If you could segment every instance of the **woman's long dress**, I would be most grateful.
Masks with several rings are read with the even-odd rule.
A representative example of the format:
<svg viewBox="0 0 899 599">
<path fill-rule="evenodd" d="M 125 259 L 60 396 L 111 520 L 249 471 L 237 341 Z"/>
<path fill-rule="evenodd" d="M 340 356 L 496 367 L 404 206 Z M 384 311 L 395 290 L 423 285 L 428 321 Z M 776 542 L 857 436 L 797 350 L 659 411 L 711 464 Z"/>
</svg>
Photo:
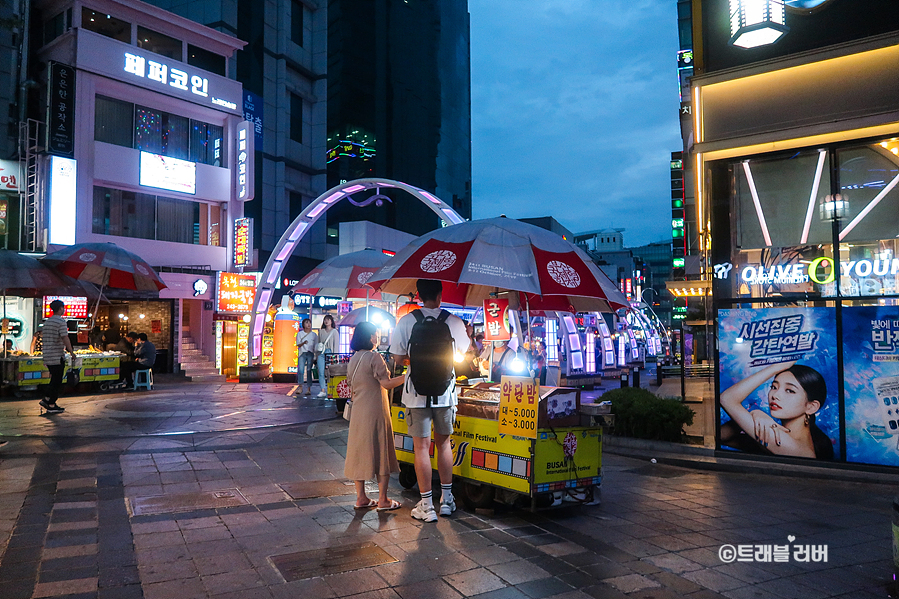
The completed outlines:
<svg viewBox="0 0 899 599">
<path fill-rule="evenodd" d="M 399 471 L 399 465 L 396 458 L 389 403 L 387 390 L 379 383 L 390 378 L 385 362 L 379 354 L 371 351 L 358 351 L 351 359 L 347 367 L 348 379 L 353 391 L 353 401 L 347 446 L 344 475 L 351 480 L 366 480 Z"/>
</svg>

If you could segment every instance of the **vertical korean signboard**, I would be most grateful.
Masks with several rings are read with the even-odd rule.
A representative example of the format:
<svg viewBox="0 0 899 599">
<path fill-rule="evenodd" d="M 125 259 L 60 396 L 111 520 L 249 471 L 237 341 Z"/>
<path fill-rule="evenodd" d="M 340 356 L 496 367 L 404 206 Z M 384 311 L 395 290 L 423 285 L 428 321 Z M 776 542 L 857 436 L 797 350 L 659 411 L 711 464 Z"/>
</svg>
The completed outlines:
<svg viewBox="0 0 899 599">
<path fill-rule="evenodd" d="M 236 145 L 237 149 L 236 164 L 236 180 L 237 199 L 241 201 L 253 200 L 255 183 L 254 179 L 255 165 L 255 143 L 254 124 L 248 121 L 243 121 L 238 125 Z"/>
<path fill-rule="evenodd" d="M 899 355 L 899 306 L 859 306 L 843 308 L 843 357 L 846 451 L 846 461 L 899 467 Z"/>
<path fill-rule="evenodd" d="M 55 62 L 50 62 L 49 75 L 49 86 L 47 128 L 47 148 L 49 153 L 62 156 L 73 157 L 74 153 L 74 122 L 75 100 L 75 69 L 70 66 Z"/>
<path fill-rule="evenodd" d="M 250 265 L 252 261 L 251 257 L 252 247 L 252 219 L 248 218 L 241 218 L 234 221 L 234 242 L 233 265 L 237 267 L 245 267 Z"/>
<path fill-rule="evenodd" d="M 492 341 L 502 341 L 511 339 L 511 329 L 509 321 L 509 303 L 508 299 L 491 299 L 484 300 L 485 336 L 485 340 Z"/>
<path fill-rule="evenodd" d="M 822 307 L 806 308 L 719 309 L 720 429 L 720 443 L 722 448 L 769 455 L 807 457 L 822 460 L 838 459 L 840 440 L 837 363 L 837 342 L 834 309 Z"/>
</svg>

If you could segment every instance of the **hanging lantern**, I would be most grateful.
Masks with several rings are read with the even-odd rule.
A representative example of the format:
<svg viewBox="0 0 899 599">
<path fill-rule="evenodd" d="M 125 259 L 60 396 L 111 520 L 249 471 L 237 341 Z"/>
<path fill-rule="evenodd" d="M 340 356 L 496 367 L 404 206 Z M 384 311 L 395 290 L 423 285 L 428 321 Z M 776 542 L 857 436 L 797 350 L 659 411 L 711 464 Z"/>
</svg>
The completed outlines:
<svg viewBox="0 0 899 599">
<path fill-rule="evenodd" d="M 417 310 L 421 309 L 421 306 L 410 299 L 408 302 L 400 306 L 397 310 L 396 316 L 397 322 L 401 318 L 407 314 Z"/>
<path fill-rule="evenodd" d="M 785 8 L 783 0 L 730 0 L 730 14 L 731 36 L 729 44 L 744 48 L 753 48 L 774 43 L 790 30 L 785 24 Z"/>
<path fill-rule="evenodd" d="M 819 205 L 819 214 L 821 221 L 830 222 L 836 219 L 843 219 L 847 217 L 849 210 L 849 202 L 846 196 L 839 194 L 831 195 L 827 194 L 821 201 Z"/>
</svg>

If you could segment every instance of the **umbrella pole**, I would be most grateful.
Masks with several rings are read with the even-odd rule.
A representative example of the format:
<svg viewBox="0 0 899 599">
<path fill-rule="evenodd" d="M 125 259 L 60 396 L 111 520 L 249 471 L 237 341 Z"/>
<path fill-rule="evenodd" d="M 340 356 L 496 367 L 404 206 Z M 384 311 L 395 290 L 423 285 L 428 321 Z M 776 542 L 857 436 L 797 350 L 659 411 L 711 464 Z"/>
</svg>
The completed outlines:
<svg viewBox="0 0 899 599">
<path fill-rule="evenodd" d="M 526 292 L 525 294 L 526 313 L 527 325 L 528 353 L 529 368 L 531 364 L 531 357 L 535 355 L 534 352 L 534 347 L 531 329 L 531 321 L 529 307 L 529 302 Z"/>
<path fill-rule="evenodd" d="M 369 289 L 370 288 L 366 287 L 366 309 L 365 320 L 368 321 L 369 317 Z"/>
<path fill-rule="evenodd" d="M 103 288 L 106 286 L 103 283 L 99 289 L 98 298 L 96 302 L 95 307 L 92 313 L 90 325 L 89 330 L 93 329 L 95 323 L 100 301 L 102 294 Z"/>
</svg>

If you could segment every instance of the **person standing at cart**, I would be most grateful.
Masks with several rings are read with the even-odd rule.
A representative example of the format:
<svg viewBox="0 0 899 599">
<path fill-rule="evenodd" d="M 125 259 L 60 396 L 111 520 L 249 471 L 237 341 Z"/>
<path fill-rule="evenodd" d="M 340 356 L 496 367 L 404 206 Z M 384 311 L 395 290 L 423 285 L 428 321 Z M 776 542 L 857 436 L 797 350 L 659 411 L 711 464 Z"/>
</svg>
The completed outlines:
<svg viewBox="0 0 899 599">
<path fill-rule="evenodd" d="M 315 352 L 318 341 L 318 336 L 312 329 L 312 324 L 311 319 L 307 318 L 302 320 L 302 328 L 297 334 L 296 339 L 296 343 L 298 350 L 297 383 L 298 387 L 297 392 L 299 396 L 299 386 L 303 386 L 303 394 L 307 396 L 311 396 L 312 374 L 312 369 L 315 359 Z"/>
<path fill-rule="evenodd" d="M 336 354 L 338 350 L 338 332 L 334 325 L 333 317 L 329 314 L 324 316 L 318 338 L 317 353 L 317 362 L 318 376 L 320 387 L 319 398 L 326 398 L 328 394 L 325 374 L 326 354 Z"/>
<path fill-rule="evenodd" d="M 49 304 L 53 315 L 44 322 L 42 332 L 42 352 L 44 363 L 50 373 L 50 380 L 47 391 L 48 396 L 38 403 L 50 414 L 63 412 L 64 408 L 58 406 L 57 402 L 65 368 L 65 352 L 68 352 L 74 359 L 75 355 L 68 334 L 67 322 L 62 317 L 66 306 L 61 300 L 54 300 Z"/>
<path fill-rule="evenodd" d="M 409 433 L 413 438 L 415 469 L 421 500 L 411 511 L 412 517 L 425 522 L 435 522 L 438 518 L 433 502 L 432 479 L 433 472 L 429 456 L 432 422 L 434 429 L 434 439 L 441 490 L 440 515 L 450 516 L 456 508 L 452 492 L 453 458 L 450 440 L 453 432 L 457 400 L 452 360 L 469 349 L 470 341 L 464 323 L 461 319 L 440 308 L 442 300 L 442 283 L 436 280 L 420 279 L 416 285 L 423 307 L 402 317 L 394 330 L 390 346 L 395 349 L 397 365 L 409 358 L 406 382 L 403 388 L 403 405 L 407 408 L 405 417 Z M 433 383 L 423 380 L 422 376 L 436 368 L 450 375 L 434 387 L 446 386 L 441 394 L 419 394 L 429 382 L 428 389 L 433 391 Z M 428 336 L 421 335 L 427 330 Z"/>
</svg>

